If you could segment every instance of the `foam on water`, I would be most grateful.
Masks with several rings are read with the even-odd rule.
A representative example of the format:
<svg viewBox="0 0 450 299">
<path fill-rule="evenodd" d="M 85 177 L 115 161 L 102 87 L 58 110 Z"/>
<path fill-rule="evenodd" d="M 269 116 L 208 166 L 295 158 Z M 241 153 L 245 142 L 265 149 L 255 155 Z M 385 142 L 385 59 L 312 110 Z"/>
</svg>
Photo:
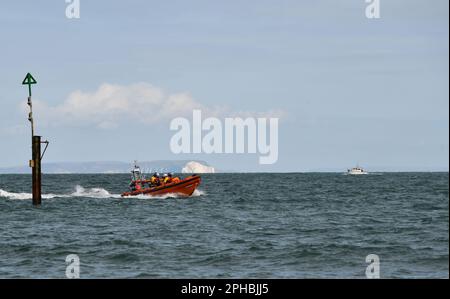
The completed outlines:
<svg viewBox="0 0 450 299">
<path fill-rule="evenodd" d="M 43 199 L 64 198 L 78 198 L 83 197 L 100 199 L 115 198 L 121 198 L 121 194 L 112 194 L 104 188 L 86 188 L 76 184 L 74 193 L 66 194 L 43 194 L 42 197 Z M 10 192 L 0 189 L 0 197 L 15 200 L 27 200 L 32 198 L 32 193 L 18 193 Z M 181 197 L 177 194 L 173 193 L 170 193 L 156 196 L 140 194 L 140 195 L 128 197 L 128 198 L 149 199 L 159 199 L 176 198 Z M 207 194 L 203 191 L 199 190 L 195 190 L 191 197 L 196 197 L 201 196 Z"/>
<path fill-rule="evenodd" d="M 124 198 L 150 199 L 159 199 L 178 198 L 182 198 L 186 197 L 185 195 L 174 193 L 166 193 L 168 194 L 158 195 L 141 194 L 133 196 L 128 196 Z M 192 195 L 190 196 L 193 197 L 197 197 L 202 196 L 206 194 L 204 191 L 196 189 Z"/>
<path fill-rule="evenodd" d="M 142 194 L 131 196 L 126 196 L 123 198 L 136 199 L 161 199 L 174 198 L 178 198 L 179 196 L 178 194 L 172 193 L 166 193 L 168 194 L 160 195 L 154 195 Z"/>
<path fill-rule="evenodd" d="M 78 197 L 101 198 L 120 198 L 120 194 L 111 194 L 106 190 L 102 188 L 85 188 L 79 185 L 75 186 L 75 192 L 68 194 L 42 194 L 42 199 L 65 198 Z M 26 200 L 32 198 L 32 193 L 19 193 L 11 192 L 0 189 L 0 197 L 16 200 Z"/>
<path fill-rule="evenodd" d="M 192 195 L 192 197 L 197 197 L 206 195 L 206 192 L 202 190 L 196 189 Z"/>
<path fill-rule="evenodd" d="M 31 193 L 19 193 L 9 192 L 2 189 L 0 189 L 0 197 L 11 199 L 20 200 L 24 200 L 33 198 Z M 62 197 L 62 195 L 52 194 L 44 194 L 43 193 L 42 198 L 46 199 L 50 199 L 58 197 Z M 68 196 L 67 194 L 66 197 Z"/>
<path fill-rule="evenodd" d="M 79 185 L 78 184 L 75 188 L 75 192 L 69 195 L 72 197 L 80 197 L 99 198 L 121 198 L 120 194 L 112 194 L 105 189 L 101 188 L 85 188 Z"/>
</svg>

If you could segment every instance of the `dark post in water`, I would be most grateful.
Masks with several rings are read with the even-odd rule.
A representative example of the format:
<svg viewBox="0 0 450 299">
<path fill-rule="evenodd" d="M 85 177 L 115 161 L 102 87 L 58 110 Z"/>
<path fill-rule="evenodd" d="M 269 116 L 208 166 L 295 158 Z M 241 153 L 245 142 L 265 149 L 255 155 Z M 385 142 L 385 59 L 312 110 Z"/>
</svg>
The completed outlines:
<svg viewBox="0 0 450 299">
<path fill-rule="evenodd" d="M 41 153 L 41 136 L 34 136 L 34 122 L 32 108 L 31 89 L 31 85 L 37 83 L 36 81 L 30 73 L 28 73 L 22 83 L 24 85 L 28 85 L 29 96 L 27 104 L 28 104 L 30 108 L 30 112 L 28 118 L 31 124 L 32 146 L 32 161 L 31 159 L 29 165 L 32 169 L 32 185 L 33 205 L 37 206 L 41 204 L 41 160 L 43 156 Z M 47 141 L 42 142 L 47 144 L 44 150 L 44 154 L 49 142 Z"/>
<path fill-rule="evenodd" d="M 33 205 L 41 205 L 41 136 L 33 136 L 32 141 L 32 187 L 33 201 Z"/>
</svg>

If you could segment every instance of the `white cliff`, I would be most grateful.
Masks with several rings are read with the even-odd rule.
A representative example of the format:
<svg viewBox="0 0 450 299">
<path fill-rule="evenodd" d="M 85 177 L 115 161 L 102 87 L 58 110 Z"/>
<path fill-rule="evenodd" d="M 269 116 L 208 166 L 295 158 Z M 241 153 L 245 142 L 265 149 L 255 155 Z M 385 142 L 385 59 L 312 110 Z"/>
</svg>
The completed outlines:
<svg viewBox="0 0 450 299">
<path fill-rule="evenodd" d="M 215 171 L 214 167 L 207 166 L 197 162 L 193 161 L 189 162 L 182 168 L 182 173 L 215 173 Z"/>
</svg>

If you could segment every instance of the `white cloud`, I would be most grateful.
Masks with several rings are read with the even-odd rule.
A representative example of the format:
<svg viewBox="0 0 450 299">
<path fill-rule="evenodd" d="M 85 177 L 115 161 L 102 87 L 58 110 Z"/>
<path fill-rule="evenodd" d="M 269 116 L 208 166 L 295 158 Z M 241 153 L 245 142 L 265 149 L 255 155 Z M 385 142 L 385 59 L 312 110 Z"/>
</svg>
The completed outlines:
<svg viewBox="0 0 450 299">
<path fill-rule="evenodd" d="M 225 107 L 208 107 L 196 101 L 187 93 L 166 94 L 163 90 L 147 83 L 138 83 L 125 86 L 104 83 L 94 92 L 75 91 L 71 93 L 63 103 L 53 107 L 42 101 L 34 100 L 33 105 L 35 115 L 39 115 L 40 123 L 44 125 L 56 125 L 93 126 L 103 129 L 110 129 L 115 128 L 123 123 L 131 121 L 146 124 L 151 124 L 170 120 L 176 117 L 192 117 L 193 109 L 201 109 L 204 117 L 211 116 L 247 117 L 248 116 L 259 117 L 271 115 L 276 117 L 280 117 L 280 111 L 271 111 L 264 113 L 241 112 L 231 113 Z M 28 111 L 28 106 L 24 103 L 22 107 L 24 111 Z"/>
</svg>

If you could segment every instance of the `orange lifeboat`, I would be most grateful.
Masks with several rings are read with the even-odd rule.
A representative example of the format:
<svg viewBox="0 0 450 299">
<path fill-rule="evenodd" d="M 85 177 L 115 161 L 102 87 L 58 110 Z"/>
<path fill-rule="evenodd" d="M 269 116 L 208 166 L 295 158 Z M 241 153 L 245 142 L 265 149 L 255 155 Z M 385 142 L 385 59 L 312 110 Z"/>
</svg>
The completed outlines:
<svg viewBox="0 0 450 299">
<path fill-rule="evenodd" d="M 175 194 L 190 197 L 196 189 L 200 184 L 201 180 L 200 176 L 194 174 L 194 175 L 185 178 L 177 182 L 173 182 L 153 187 L 143 188 L 137 189 L 133 191 L 125 192 L 121 194 L 122 197 L 139 195 L 141 194 L 154 196 L 153 195 Z M 139 183 L 148 181 L 138 181 Z"/>
</svg>

